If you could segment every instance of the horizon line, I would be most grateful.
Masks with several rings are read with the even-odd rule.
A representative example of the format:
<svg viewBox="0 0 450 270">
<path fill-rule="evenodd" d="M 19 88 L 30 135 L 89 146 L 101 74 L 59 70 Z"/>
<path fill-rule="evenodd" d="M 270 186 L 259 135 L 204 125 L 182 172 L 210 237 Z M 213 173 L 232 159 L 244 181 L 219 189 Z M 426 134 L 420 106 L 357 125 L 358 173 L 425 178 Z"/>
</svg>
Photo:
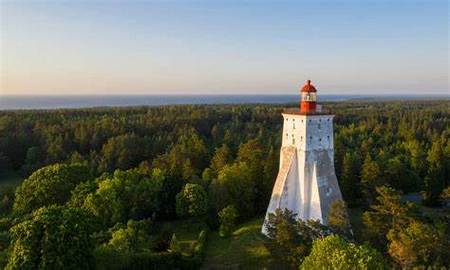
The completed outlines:
<svg viewBox="0 0 450 270">
<path fill-rule="evenodd" d="M 195 97 L 200 96 L 295 96 L 300 95 L 300 93 L 292 94 L 283 93 L 281 94 L 257 94 L 259 93 L 251 94 L 226 94 L 228 93 L 220 94 L 180 94 L 176 93 L 160 94 L 12 94 L 14 95 L 8 94 L 5 95 L 0 93 L 0 97 L 95 97 L 116 96 L 121 97 L 128 96 L 130 97 L 137 96 L 137 97 L 142 96 L 191 96 Z M 317 96 L 372 96 L 376 97 L 385 96 L 423 96 L 423 97 L 430 96 L 449 96 L 450 98 L 450 93 L 428 93 L 424 94 L 420 93 L 413 93 L 409 94 L 405 93 L 394 94 L 390 93 L 372 93 L 364 94 L 354 93 L 356 94 L 348 93 L 339 94 L 335 93 L 329 94 L 321 94 Z"/>
</svg>

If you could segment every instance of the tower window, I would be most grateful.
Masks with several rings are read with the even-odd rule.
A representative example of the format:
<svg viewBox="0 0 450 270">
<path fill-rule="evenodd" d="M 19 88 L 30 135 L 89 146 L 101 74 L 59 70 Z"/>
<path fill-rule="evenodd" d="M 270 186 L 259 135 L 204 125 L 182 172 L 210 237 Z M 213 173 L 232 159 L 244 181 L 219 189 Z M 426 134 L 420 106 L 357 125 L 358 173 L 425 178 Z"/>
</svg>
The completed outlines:
<svg viewBox="0 0 450 270">
<path fill-rule="evenodd" d="M 327 139 L 330 140 L 330 136 L 327 136 Z"/>
<path fill-rule="evenodd" d="M 312 136 L 310 136 L 310 140 L 312 140 Z"/>
<path fill-rule="evenodd" d="M 293 125 L 293 129 L 295 130 L 295 122 Z"/>
<path fill-rule="evenodd" d="M 320 143 L 322 140 L 320 137 L 319 139 Z"/>
<path fill-rule="evenodd" d="M 292 139 L 292 144 L 295 144 L 295 138 Z"/>
<path fill-rule="evenodd" d="M 320 130 L 321 129 L 321 125 L 319 123 L 318 125 L 318 129 Z"/>
<path fill-rule="evenodd" d="M 302 142 L 303 136 L 301 136 L 300 140 L 301 139 Z"/>
</svg>

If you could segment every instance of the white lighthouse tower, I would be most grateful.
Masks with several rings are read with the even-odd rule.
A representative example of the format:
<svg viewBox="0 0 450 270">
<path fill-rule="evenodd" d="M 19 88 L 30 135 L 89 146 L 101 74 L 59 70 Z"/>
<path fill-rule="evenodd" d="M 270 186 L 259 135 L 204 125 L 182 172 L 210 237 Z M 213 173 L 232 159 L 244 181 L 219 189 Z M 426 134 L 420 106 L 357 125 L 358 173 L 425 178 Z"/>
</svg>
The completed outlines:
<svg viewBox="0 0 450 270">
<path fill-rule="evenodd" d="M 269 213 L 273 213 L 277 208 L 288 209 L 296 213 L 298 218 L 305 220 L 311 219 L 317 220 L 326 225 L 328 211 L 332 202 L 336 200 L 342 200 L 341 194 L 335 173 L 334 164 L 333 125 L 333 115 L 322 111 L 317 103 L 317 91 L 309 79 L 301 89 L 301 96 L 300 109 L 290 109 L 282 113 L 284 119 L 279 171 L 272 193 L 262 231 L 265 235 L 267 232 L 265 226 Z"/>
</svg>

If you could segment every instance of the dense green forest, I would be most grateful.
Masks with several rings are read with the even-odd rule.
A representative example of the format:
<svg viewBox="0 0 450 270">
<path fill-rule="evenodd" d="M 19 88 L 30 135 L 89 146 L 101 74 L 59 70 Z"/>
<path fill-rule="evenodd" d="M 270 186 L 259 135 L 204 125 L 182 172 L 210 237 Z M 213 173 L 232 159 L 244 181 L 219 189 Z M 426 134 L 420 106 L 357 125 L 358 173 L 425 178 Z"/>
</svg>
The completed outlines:
<svg viewBox="0 0 450 270">
<path fill-rule="evenodd" d="M 245 225 L 259 231 L 278 170 L 282 123 L 281 111 L 290 105 L 185 105 L 173 106 L 63 110 L 7 111 L 0 112 L 0 265 L 10 269 L 141 269 L 255 268 L 290 269 L 366 269 L 402 268 L 407 269 L 444 269 L 449 266 L 450 216 L 447 204 L 450 196 L 450 100 L 432 101 L 350 101 L 323 104 L 335 114 L 335 169 L 345 202 L 338 202 L 333 206 L 326 227 L 314 221 L 298 221 L 290 211 L 279 211 L 270 217 L 269 239 L 253 231 L 254 240 L 261 244 L 255 252 L 265 258 L 257 262 L 238 262 L 232 265 L 222 264 L 212 254 L 214 249 L 226 251 L 226 245 L 232 245 L 236 239 L 246 242 Z M 9 180 L 18 175 L 25 180 Z M 414 201 L 408 200 L 408 196 L 419 199 Z"/>
</svg>

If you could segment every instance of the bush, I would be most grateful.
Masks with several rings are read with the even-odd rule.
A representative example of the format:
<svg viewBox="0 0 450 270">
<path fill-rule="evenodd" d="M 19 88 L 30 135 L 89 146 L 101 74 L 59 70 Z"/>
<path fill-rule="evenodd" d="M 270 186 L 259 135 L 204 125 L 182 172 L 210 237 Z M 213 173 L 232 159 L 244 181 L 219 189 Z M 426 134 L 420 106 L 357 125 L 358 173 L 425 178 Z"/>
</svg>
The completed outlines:
<svg viewBox="0 0 450 270">
<path fill-rule="evenodd" d="M 144 251 L 124 253 L 114 249 L 107 245 L 103 245 L 96 249 L 95 253 L 96 263 L 96 268 L 100 270 L 106 269 L 117 270 L 128 269 L 132 270 L 145 269 L 187 269 L 199 269 L 203 261 L 207 234 L 206 230 L 202 230 L 199 235 L 197 242 L 194 247 L 192 256 L 187 256 L 183 255 L 179 252 L 172 252 L 166 251 L 160 252 L 148 251 Z M 178 242 L 178 241 L 173 233 L 170 249 L 174 249 L 174 242 Z"/>
<path fill-rule="evenodd" d="M 202 258 L 204 257 L 206 240 L 207 240 L 207 232 L 206 230 L 202 230 L 199 234 L 199 236 L 197 240 L 197 243 L 194 250 L 194 256 L 198 256 Z"/>
<path fill-rule="evenodd" d="M 175 234 L 173 234 L 171 239 L 169 248 L 170 252 L 174 252 L 177 253 L 181 252 L 180 244 Z"/>
<path fill-rule="evenodd" d="M 121 253 L 135 253 L 149 250 L 151 240 L 150 239 L 149 230 L 151 222 L 148 220 L 143 220 L 139 221 L 129 220 L 126 225 L 118 223 L 112 228 L 108 231 L 112 234 L 108 242 L 103 245 L 107 246 L 107 247 Z"/>
<path fill-rule="evenodd" d="M 220 227 L 219 232 L 220 236 L 225 237 L 230 235 L 234 228 L 236 224 L 237 216 L 238 218 L 238 213 L 235 207 L 231 205 L 230 205 L 220 211 L 219 213 Z"/>
<path fill-rule="evenodd" d="M 148 252 L 130 253 L 128 254 L 120 253 L 111 249 L 102 247 L 97 249 L 95 253 L 96 261 L 96 269 L 101 270 L 134 270 L 149 269 L 147 270 L 183 269 L 182 257 L 179 253 L 165 252 L 158 253 Z"/>
</svg>

